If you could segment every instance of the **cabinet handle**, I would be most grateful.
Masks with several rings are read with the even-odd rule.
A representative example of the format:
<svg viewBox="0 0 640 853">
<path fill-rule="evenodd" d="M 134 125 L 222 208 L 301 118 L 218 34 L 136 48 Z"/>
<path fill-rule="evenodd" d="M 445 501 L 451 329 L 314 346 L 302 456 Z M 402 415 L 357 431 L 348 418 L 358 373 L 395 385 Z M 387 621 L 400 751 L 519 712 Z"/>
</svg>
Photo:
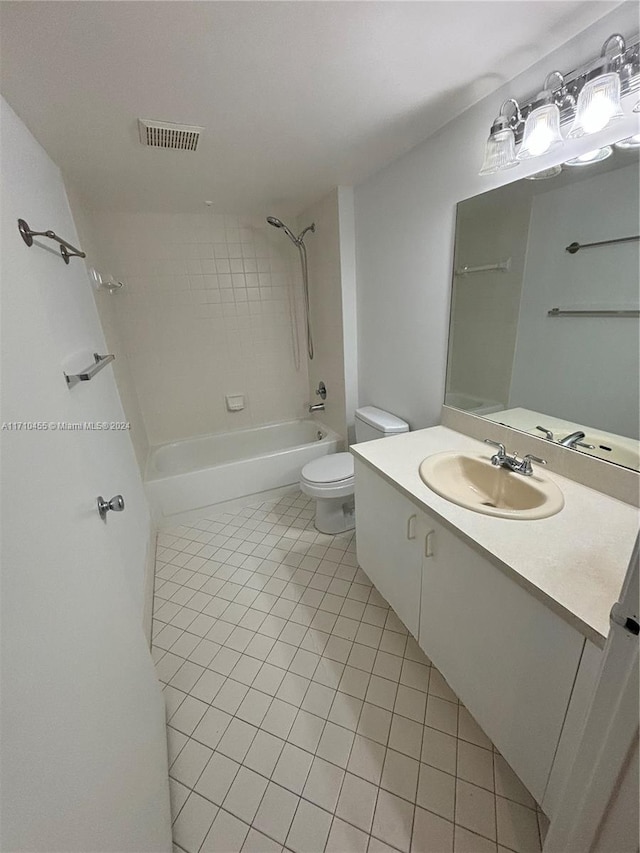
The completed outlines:
<svg viewBox="0 0 640 853">
<path fill-rule="evenodd" d="M 434 555 L 432 538 L 435 531 L 431 529 L 427 534 L 425 538 L 425 557 L 431 557 Z"/>
<path fill-rule="evenodd" d="M 415 524 L 417 516 L 414 514 L 409 517 L 407 524 L 407 540 L 413 540 L 416 538 L 415 529 Z"/>
</svg>

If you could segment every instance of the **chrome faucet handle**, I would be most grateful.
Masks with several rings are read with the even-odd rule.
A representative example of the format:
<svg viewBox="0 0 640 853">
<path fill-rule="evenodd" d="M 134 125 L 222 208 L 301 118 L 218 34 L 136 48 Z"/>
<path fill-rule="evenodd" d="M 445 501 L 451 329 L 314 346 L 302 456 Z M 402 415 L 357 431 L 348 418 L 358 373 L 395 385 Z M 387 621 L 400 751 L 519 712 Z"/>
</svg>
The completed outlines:
<svg viewBox="0 0 640 853">
<path fill-rule="evenodd" d="M 579 447 L 581 447 L 587 449 L 595 449 L 595 445 L 590 444 L 578 441 L 579 442 L 576 442 L 574 446 Z"/>
<path fill-rule="evenodd" d="M 505 445 L 487 438 L 483 442 L 498 448 L 501 455 L 506 455 Z"/>
<path fill-rule="evenodd" d="M 506 450 L 505 445 L 499 442 L 494 441 L 490 439 L 484 439 L 484 442 L 499 449 L 491 458 L 492 465 L 497 466 L 501 466 L 506 458 Z"/>
<path fill-rule="evenodd" d="M 536 429 L 544 433 L 545 433 L 545 439 L 550 441 L 554 441 L 554 436 L 553 432 L 542 426 L 536 426 Z"/>
<path fill-rule="evenodd" d="M 532 454 L 528 454 L 523 457 L 522 468 L 521 472 L 526 475 L 530 475 L 534 472 L 531 463 L 531 462 L 535 462 L 539 464 L 546 465 L 547 461 L 543 459 Z"/>
</svg>

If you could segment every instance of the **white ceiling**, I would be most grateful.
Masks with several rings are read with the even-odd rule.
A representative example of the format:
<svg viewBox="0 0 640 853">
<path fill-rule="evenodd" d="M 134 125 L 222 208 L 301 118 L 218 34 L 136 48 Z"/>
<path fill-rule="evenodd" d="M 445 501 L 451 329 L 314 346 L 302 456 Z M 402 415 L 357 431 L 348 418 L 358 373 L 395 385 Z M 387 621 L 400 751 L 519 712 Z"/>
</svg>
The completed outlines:
<svg viewBox="0 0 640 853">
<path fill-rule="evenodd" d="M 112 2 L 19 2 L 1 2 L 2 92 L 74 185 L 97 208 L 170 211 L 202 209 L 204 199 L 214 200 L 215 209 L 226 212 L 295 214 L 336 185 L 354 185 L 423 140 L 449 120 L 616 6 L 617 2 L 459 0 L 455 2 L 272 2 Z M 205 126 L 196 153 L 154 150 L 138 144 L 137 117 Z"/>
</svg>

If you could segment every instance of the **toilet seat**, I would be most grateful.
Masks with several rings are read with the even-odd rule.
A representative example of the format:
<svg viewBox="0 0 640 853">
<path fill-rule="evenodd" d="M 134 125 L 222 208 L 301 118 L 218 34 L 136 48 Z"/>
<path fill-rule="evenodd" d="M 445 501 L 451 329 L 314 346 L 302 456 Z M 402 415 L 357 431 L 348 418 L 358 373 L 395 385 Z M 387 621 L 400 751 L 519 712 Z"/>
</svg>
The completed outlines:
<svg viewBox="0 0 640 853">
<path fill-rule="evenodd" d="M 355 489 L 354 464 L 353 457 L 348 451 L 324 456 L 309 462 L 301 470 L 300 487 L 303 492 L 311 497 L 332 498 L 346 497 L 352 495 Z"/>
</svg>

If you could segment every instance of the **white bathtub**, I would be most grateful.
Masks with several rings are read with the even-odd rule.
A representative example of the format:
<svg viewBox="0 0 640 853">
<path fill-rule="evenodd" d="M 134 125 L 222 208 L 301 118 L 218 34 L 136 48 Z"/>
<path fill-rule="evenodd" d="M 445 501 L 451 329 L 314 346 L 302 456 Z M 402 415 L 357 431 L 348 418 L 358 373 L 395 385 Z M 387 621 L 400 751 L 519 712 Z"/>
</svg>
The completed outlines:
<svg viewBox="0 0 640 853">
<path fill-rule="evenodd" d="M 158 446 L 151 449 L 146 467 L 145 486 L 154 516 L 160 518 L 197 509 L 297 483 L 303 466 L 311 460 L 338 450 L 341 442 L 340 436 L 313 420 L 300 420 L 221 434 L 214 434 Z"/>
</svg>

